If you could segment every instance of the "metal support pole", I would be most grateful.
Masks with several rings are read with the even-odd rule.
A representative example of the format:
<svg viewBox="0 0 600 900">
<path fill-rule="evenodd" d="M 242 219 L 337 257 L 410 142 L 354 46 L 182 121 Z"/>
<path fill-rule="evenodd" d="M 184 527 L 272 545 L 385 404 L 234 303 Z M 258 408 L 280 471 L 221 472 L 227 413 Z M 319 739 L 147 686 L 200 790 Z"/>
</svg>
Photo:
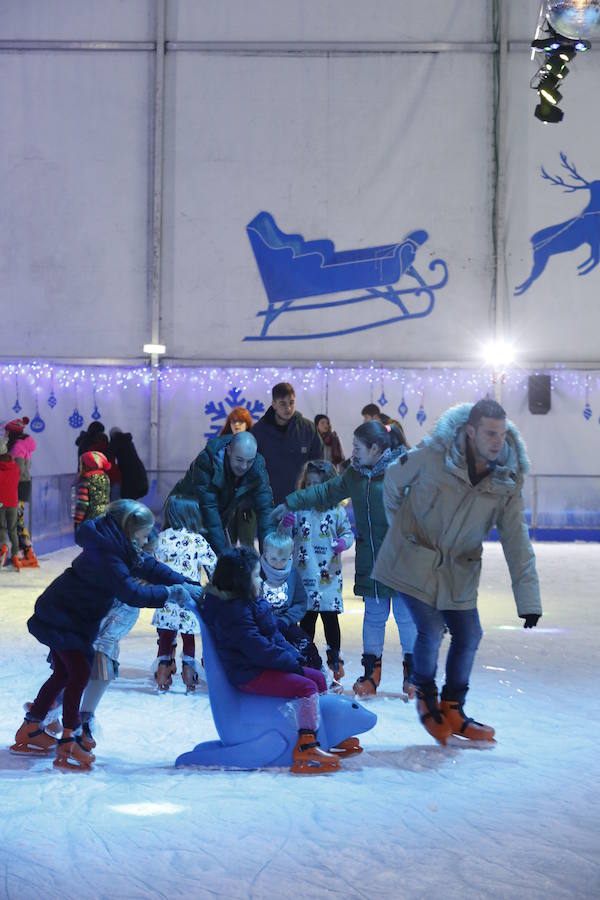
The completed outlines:
<svg viewBox="0 0 600 900">
<path fill-rule="evenodd" d="M 508 55 L 507 17 L 505 0 L 493 0 L 494 22 L 495 31 L 494 38 L 497 48 L 495 63 L 495 91 L 493 137 L 495 171 L 493 201 L 493 246 L 495 274 L 492 291 L 491 316 L 492 314 L 491 328 L 494 342 L 498 343 L 506 340 L 509 332 L 509 308 L 507 302 L 507 285 L 505 239 L 506 167 L 506 111 L 507 107 L 506 82 Z M 498 373 L 495 382 L 495 399 L 502 404 L 503 373 Z"/>
<path fill-rule="evenodd" d="M 151 129 L 151 205 L 149 219 L 149 248 L 151 248 L 151 264 L 149 268 L 149 297 L 151 308 L 151 336 L 153 345 L 160 343 L 161 307 L 162 218 L 163 166 L 164 110 L 165 44 L 166 0 L 155 0 L 155 42 L 152 124 Z M 150 470 L 159 470 L 159 383 L 158 378 L 159 356 L 153 353 L 151 360 L 154 377 L 151 384 L 150 411 Z"/>
</svg>

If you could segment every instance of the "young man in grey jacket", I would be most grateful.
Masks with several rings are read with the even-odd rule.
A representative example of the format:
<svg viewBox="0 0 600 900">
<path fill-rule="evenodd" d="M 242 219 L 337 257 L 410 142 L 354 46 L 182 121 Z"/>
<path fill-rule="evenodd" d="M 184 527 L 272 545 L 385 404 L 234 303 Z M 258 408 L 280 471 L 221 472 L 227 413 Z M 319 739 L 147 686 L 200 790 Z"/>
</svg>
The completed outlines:
<svg viewBox="0 0 600 900">
<path fill-rule="evenodd" d="M 402 593 L 419 631 L 413 652 L 413 680 L 417 689 L 417 709 L 424 727 L 443 745 L 452 733 L 469 739 L 494 741 L 494 729 L 467 717 L 463 709 L 473 663 L 482 634 L 477 608 L 477 594 L 481 568 L 482 542 L 495 524 L 510 572 L 518 613 L 527 629 L 535 626 L 542 612 L 535 558 L 524 516 L 522 484 L 529 467 L 525 447 L 515 426 L 507 421 L 504 409 L 494 400 L 485 400 L 452 408 L 441 417 L 431 435 L 401 460 L 388 468 L 384 481 L 384 505 L 390 526 L 374 566 L 374 578 Z M 446 626 L 452 634 L 446 664 L 446 681 L 439 701 L 435 679 L 439 649 Z"/>
</svg>

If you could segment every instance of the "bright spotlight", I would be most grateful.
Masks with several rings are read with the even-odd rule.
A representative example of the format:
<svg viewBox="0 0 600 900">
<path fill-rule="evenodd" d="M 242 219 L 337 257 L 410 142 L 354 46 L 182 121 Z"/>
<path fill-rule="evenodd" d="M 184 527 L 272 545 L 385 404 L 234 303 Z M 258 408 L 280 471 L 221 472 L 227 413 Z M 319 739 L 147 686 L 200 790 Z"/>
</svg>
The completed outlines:
<svg viewBox="0 0 600 900">
<path fill-rule="evenodd" d="M 143 344 L 143 353 L 151 355 L 162 355 L 166 353 L 166 346 L 163 344 L 153 343 Z"/>
<path fill-rule="evenodd" d="M 482 355 L 485 363 L 495 369 L 503 368 L 509 365 L 515 358 L 515 354 L 513 346 L 507 342 L 501 340 L 497 341 L 491 341 L 484 345 Z"/>
</svg>

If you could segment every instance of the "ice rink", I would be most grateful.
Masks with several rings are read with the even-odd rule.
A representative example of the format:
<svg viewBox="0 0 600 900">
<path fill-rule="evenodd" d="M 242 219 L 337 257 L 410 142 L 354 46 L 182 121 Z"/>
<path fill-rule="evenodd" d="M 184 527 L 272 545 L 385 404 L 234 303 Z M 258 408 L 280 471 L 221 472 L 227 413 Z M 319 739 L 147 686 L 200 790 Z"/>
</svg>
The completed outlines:
<svg viewBox="0 0 600 900">
<path fill-rule="evenodd" d="M 216 737 L 206 692 L 186 696 L 178 675 L 169 694 L 157 696 L 148 673 L 156 650 L 150 610 L 143 610 L 137 627 L 122 643 L 120 678 L 110 688 L 98 710 L 97 764 L 90 774 L 53 771 L 51 760 L 16 757 L 7 750 L 23 717 L 22 703 L 33 698 L 48 672 L 45 649 L 28 634 L 25 623 L 42 588 L 66 566 L 76 551 L 64 550 L 42 558 L 40 570 L 0 571 L 0 798 L 0 897 L 12 900 L 121 900 L 224 898 L 262 900 L 285 898 L 381 898 L 551 900 L 600 897 L 600 804 L 598 754 L 600 735 L 599 595 L 600 547 L 596 544 L 537 544 L 544 614 L 537 630 L 524 631 L 518 618 L 500 545 L 486 544 L 479 609 L 485 633 L 475 664 L 466 711 L 496 728 L 497 745 L 484 751 L 468 744 L 438 747 L 419 724 L 414 707 L 401 699 L 401 659 L 394 621 L 388 622 L 381 695 L 369 705 L 379 716 L 375 729 L 363 736 L 364 754 L 342 762 L 343 772 L 322 778 L 292 776 L 285 770 L 233 772 L 173 768 L 174 758 L 200 741 Z M 341 621 L 347 692 L 360 671 L 362 603 L 351 596 L 353 557 L 346 553 L 346 611 Z"/>
</svg>

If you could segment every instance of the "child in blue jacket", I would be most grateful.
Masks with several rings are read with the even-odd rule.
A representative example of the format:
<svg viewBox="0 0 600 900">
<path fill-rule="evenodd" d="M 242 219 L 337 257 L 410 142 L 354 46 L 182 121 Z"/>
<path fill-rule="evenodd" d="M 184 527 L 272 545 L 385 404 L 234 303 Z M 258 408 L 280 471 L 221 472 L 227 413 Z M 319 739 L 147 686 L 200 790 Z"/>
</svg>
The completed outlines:
<svg viewBox="0 0 600 900">
<path fill-rule="evenodd" d="M 75 538 L 83 551 L 66 571 L 52 582 L 36 602 L 33 616 L 27 622 L 30 633 L 50 649 L 53 673 L 41 688 L 16 735 L 11 752 L 45 754 L 56 751 L 55 766 L 62 768 L 82 767 L 89 768 L 94 759 L 81 733 L 79 708 L 82 694 L 89 679 L 99 625 L 116 598 L 132 607 L 161 607 L 168 598 L 182 605 L 189 604 L 196 589 L 190 584 L 190 593 L 182 587 L 187 578 L 159 563 L 140 549 L 147 539 L 154 524 L 151 510 L 136 501 L 120 500 L 110 504 L 105 516 L 82 523 Z M 40 725 L 63 689 L 63 733 L 58 742 Z"/>
<path fill-rule="evenodd" d="M 299 651 L 285 639 L 269 603 L 260 597 L 261 584 L 259 559 L 253 548 L 241 547 L 227 549 L 219 558 L 210 584 L 206 586 L 201 608 L 202 617 L 213 636 L 218 654 L 228 679 L 235 687 L 246 693 L 297 700 L 296 709 L 299 737 L 293 753 L 294 761 L 292 772 L 299 774 L 321 774 L 339 769 L 339 760 L 336 755 L 322 750 L 316 740 L 318 724 L 318 694 L 327 691 L 326 681 L 322 672 L 301 665 Z"/>
</svg>

